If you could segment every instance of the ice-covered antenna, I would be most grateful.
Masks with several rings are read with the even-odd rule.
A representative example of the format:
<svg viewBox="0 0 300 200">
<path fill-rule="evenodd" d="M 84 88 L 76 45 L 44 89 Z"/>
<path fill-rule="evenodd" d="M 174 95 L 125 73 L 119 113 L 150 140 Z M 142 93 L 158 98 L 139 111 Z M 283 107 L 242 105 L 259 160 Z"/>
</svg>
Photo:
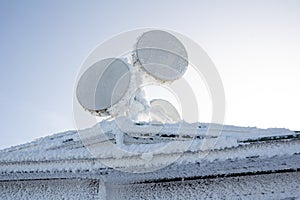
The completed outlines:
<svg viewBox="0 0 300 200">
<path fill-rule="evenodd" d="M 108 58 L 97 62 L 90 67 L 80 78 L 77 86 L 76 93 L 78 101 L 83 108 L 94 114 L 101 116 L 108 116 L 117 117 L 121 115 L 126 115 L 125 108 L 131 109 L 128 113 L 135 115 L 139 112 L 149 111 L 151 106 L 156 108 L 166 108 L 159 111 L 163 112 L 171 112 L 165 116 L 171 117 L 165 121 L 172 119 L 176 121 L 178 117 L 175 108 L 169 103 L 163 100 L 155 101 L 151 103 L 147 101 L 140 88 L 145 82 L 144 78 L 145 74 L 151 78 L 150 82 L 159 85 L 165 82 L 172 82 L 182 77 L 186 71 L 188 66 L 188 57 L 187 52 L 183 44 L 173 35 L 165 31 L 157 30 L 152 30 L 143 33 L 138 39 L 134 49 L 132 53 L 133 57 L 132 65 L 118 58 Z M 134 96 L 134 104 L 139 105 L 132 108 L 128 106 L 132 100 L 132 96 Z M 157 112 L 153 114 L 158 118 Z M 143 107 L 143 109 L 135 109 L 139 107 Z"/>
<path fill-rule="evenodd" d="M 150 74 L 156 78 L 163 81 L 173 81 L 182 77 L 187 69 L 188 65 L 188 57 L 187 52 L 183 44 L 176 37 L 169 33 L 165 31 L 157 30 L 153 30 L 144 33 L 139 39 L 136 45 L 136 57 L 138 61 L 145 70 Z"/>
<path fill-rule="evenodd" d="M 76 90 L 76 94 L 78 101 L 82 107 L 92 113 L 97 114 L 101 116 L 110 115 L 107 111 L 112 106 L 120 101 L 127 91 L 129 86 L 131 77 L 130 68 L 129 64 L 126 63 L 120 59 L 114 58 L 108 58 L 97 62 L 90 67 L 83 74 L 80 78 Z"/>
<path fill-rule="evenodd" d="M 155 99 L 150 101 L 150 115 L 152 122 L 159 122 L 168 123 L 177 122 L 181 120 L 180 115 L 177 110 L 169 101 L 162 99 Z"/>
</svg>

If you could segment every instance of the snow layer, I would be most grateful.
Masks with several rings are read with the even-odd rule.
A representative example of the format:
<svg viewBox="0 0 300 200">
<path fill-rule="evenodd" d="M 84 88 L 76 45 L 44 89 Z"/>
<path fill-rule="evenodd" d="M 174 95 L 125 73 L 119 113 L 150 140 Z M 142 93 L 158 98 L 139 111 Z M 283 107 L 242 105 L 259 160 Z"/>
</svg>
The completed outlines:
<svg viewBox="0 0 300 200">
<path fill-rule="evenodd" d="M 115 154 L 106 148 L 105 142 L 114 142 L 117 133 L 121 131 L 127 135 L 124 139 L 128 141 L 128 145 L 124 145 L 124 149 L 135 154 L 134 155 L 147 152 L 165 145 L 169 142 L 173 142 L 178 145 L 174 145 L 167 151 L 163 151 L 166 153 L 180 152 L 188 149 L 180 149 L 186 143 L 190 144 L 189 151 L 205 151 L 205 145 L 202 145 L 204 142 L 210 144 L 212 150 L 222 149 L 236 147 L 242 145 L 247 145 L 253 141 L 258 141 L 263 138 L 281 137 L 288 136 L 292 136 L 296 137 L 297 133 L 284 129 L 259 129 L 252 127 L 246 127 L 224 126 L 219 136 L 214 136 L 207 134 L 210 124 L 189 124 L 184 122 L 173 124 L 153 124 L 146 123 L 136 124 L 125 118 L 122 118 L 110 121 L 103 121 L 89 129 L 80 130 L 80 137 L 76 131 L 69 131 L 38 139 L 29 143 L 5 149 L 0 151 L 0 162 L 44 161 L 74 159 L 89 159 L 93 157 L 84 145 L 97 144 L 101 150 L 100 158 L 110 157 Z"/>
<path fill-rule="evenodd" d="M 234 168 L 225 170 L 224 173 L 234 173 L 240 166 L 247 167 L 246 171 L 274 170 L 287 168 L 295 169 L 299 167 L 300 140 L 297 133 L 284 129 L 259 129 L 252 127 L 246 127 L 224 126 L 220 136 L 206 134 L 209 128 L 220 128 L 220 126 L 201 123 L 190 124 L 186 123 L 168 124 L 154 124 L 144 123 L 136 124 L 123 118 L 110 121 L 103 121 L 91 128 L 81 131 L 80 137 L 76 131 L 70 131 L 42 138 L 29 143 L 5 149 L 0 151 L 0 179 L 4 180 L 22 176 L 27 177 L 37 173 L 42 177 L 50 176 L 59 177 L 63 176 L 72 177 L 76 174 L 88 171 L 88 175 L 95 172 L 108 173 L 114 171 L 111 166 L 115 169 L 120 170 L 127 168 L 138 171 L 146 167 L 155 169 L 168 166 L 172 161 L 176 162 L 170 167 L 170 172 L 164 172 L 164 177 L 189 176 L 195 176 L 210 175 L 207 171 L 200 170 L 195 167 L 199 163 L 209 166 L 209 162 L 220 166 L 214 167 L 220 170 L 225 169 L 224 163 Z M 120 132 L 124 134 L 124 144 L 119 147 L 121 151 L 116 152 L 112 150 L 116 135 Z M 292 157 L 289 165 L 283 167 L 267 165 L 266 160 L 275 158 L 275 164 L 281 160 Z M 150 178 L 154 179 L 162 176 L 151 172 L 147 177 L 139 176 L 140 180 Z M 181 166 L 192 171 L 177 174 L 176 169 Z M 252 169 L 248 168 L 249 161 L 258 158 Z M 89 153 L 93 146 L 95 151 L 100 151 L 97 155 Z M 230 161 L 242 161 L 238 166 L 232 165 Z M 116 177 L 123 177 L 123 173 L 116 173 Z M 193 174 L 193 166 L 198 172 Z M 206 170 L 212 170 L 215 168 L 202 168 Z M 110 163 L 109 167 L 102 163 Z M 222 173 L 217 170 L 213 173 Z M 127 175 L 124 179 L 129 180 Z"/>
<path fill-rule="evenodd" d="M 295 199 L 300 198 L 299 190 L 300 180 L 300 138 L 298 133 L 285 129 L 259 129 L 252 127 L 246 127 L 224 126 L 220 135 L 208 134 L 207 129 L 220 129 L 219 125 L 201 123 L 189 124 L 185 123 L 167 124 L 134 123 L 121 118 L 110 121 L 103 121 L 89 129 L 83 130 L 79 134 L 75 131 L 70 131 L 42 138 L 29 143 L 5 149 L 0 151 L 0 199 L 134 199 Z M 116 135 L 124 133 L 123 144 L 118 147 L 127 152 L 118 154 L 111 150 L 111 145 L 116 142 Z M 155 168 L 160 166 L 166 167 L 147 173 L 126 173 L 121 170 L 128 167 L 137 171 L 146 167 Z M 88 151 L 94 146 L 101 152 L 96 156 Z M 104 165 L 102 161 L 113 163 L 114 168 Z M 174 160 L 174 164 L 164 165 L 170 160 Z M 153 149 L 160 149 L 164 150 L 159 152 L 153 152 Z"/>
</svg>

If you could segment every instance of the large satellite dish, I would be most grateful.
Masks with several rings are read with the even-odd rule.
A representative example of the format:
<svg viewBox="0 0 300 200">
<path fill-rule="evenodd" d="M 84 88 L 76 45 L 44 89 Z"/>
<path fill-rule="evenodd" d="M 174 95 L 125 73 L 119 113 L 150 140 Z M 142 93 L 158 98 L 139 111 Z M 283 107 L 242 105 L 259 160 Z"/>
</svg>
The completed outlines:
<svg viewBox="0 0 300 200">
<path fill-rule="evenodd" d="M 112 106 L 122 99 L 128 89 L 130 82 L 131 77 L 129 65 L 120 59 L 114 58 L 108 58 L 97 62 L 90 67 L 82 75 L 79 80 L 76 91 L 77 98 L 82 107 L 90 111 L 104 111 Z"/>
<path fill-rule="evenodd" d="M 183 76 L 188 66 L 188 57 L 187 52 L 184 46 L 179 39 L 178 39 L 173 35 L 165 31 L 157 30 L 152 30 L 142 34 L 138 41 L 136 45 L 136 55 L 139 62 L 146 71 L 153 76 L 163 81 L 172 81 L 178 79 Z"/>
</svg>

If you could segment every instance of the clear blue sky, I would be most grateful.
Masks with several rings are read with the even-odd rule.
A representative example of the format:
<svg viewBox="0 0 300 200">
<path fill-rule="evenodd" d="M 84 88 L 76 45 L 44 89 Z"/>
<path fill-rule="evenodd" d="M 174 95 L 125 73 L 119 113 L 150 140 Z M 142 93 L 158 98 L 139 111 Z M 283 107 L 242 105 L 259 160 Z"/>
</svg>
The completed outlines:
<svg viewBox="0 0 300 200">
<path fill-rule="evenodd" d="M 98 44 L 114 35 L 124 31 L 142 27 L 160 27 L 174 30 L 188 36 L 200 44 L 214 61 L 224 83 L 227 105 L 227 110 L 225 123 L 245 126 L 272 127 L 283 127 L 300 130 L 299 116 L 300 110 L 300 1 L 294 0 L 221 1 L 208 0 L 204 1 L 106 1 L 30 1 L 18 1 L 0 0 L 0 7 L 0 59 L 1 73 L 0 85 L 1 121 L 0 132 L 1 136 L 0 148 L 26 142 L 35 138 L 70 129 L 74 129 L 72 105 L 73 92 L 76 76 L 81 64 L 88 54 Z"/>
</svg>

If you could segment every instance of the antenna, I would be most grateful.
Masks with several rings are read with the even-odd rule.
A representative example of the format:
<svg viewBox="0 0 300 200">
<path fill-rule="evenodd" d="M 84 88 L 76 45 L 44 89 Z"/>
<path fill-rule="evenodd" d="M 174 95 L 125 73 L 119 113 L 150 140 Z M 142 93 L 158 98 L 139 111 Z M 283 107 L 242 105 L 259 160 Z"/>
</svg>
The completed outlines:
<svg viewBox="0 0 300 200">
<path fill-rule="evenodd" d="M 165 31 L 157 30 L 154 30 L 143 33 L 139 39 L 136 45 L 136 55 L 137 59 L 141 65 L 148 73 L 157 78 L 163 81 L 172 81 L 182 77 L 187 69 L 188 65 L 188 57 L 187 52 L 184 46 L 176 37 L 169 33 Z"/>
<path fill-rule="evenodd" d="M 108 59 L 101 60 L 97 62 L 90 67 L 83 74 L 80 78 L 77 86 L 76 93 L 78 101 L 83 108 L 93 113 L 97 113 L 101 116 L 107 114 L 107 109 L 111 107 L 115 104 L 120 101 L 125 94 L 129 86 L 131 76 L 129 64 L 126 63 L 120 59 L 114 58 L 106 58 Z"/>
<path fill-rule="evenodd" d="M 167 101 L 161 99 L 157 99 L 150 102 L 146 99 L 142 90 L 142 85 L 150 80 L 153 84 L 160 85 L 166 82 L 172 82 L 182 77 L 186 71 L 188 66 L 188 56 L 185 48 L 181 41 L 171 34 L 165 31 L 157 30 L 152 30 L 142 33 L 138 39 L 132 52 L 132 65 L 126 62 L 121 58 L 109 58 L 96 62 L 85 71 L 80 78 L 76 90 L 76 94 L 79 104 L 86 110 L 98 116 L 109 116 L 113 117 L 126 116 L 130 115 L 134 118 L 143 112 L 148 113 L 149 118 L 163 122 L 171 122 L 180 120 L 180 116 L 174 106 Z"/>
<path fill-rule="evenodd" d="M 154 122 L 158 122 L 171 123 L 180 121 L 181 119 L 180 115 L 177 110 L 169 101 L 162 99 L 155 99 L 151 101 L 150 102 L 150 112 L 151 120 Z"/>
</svg>

